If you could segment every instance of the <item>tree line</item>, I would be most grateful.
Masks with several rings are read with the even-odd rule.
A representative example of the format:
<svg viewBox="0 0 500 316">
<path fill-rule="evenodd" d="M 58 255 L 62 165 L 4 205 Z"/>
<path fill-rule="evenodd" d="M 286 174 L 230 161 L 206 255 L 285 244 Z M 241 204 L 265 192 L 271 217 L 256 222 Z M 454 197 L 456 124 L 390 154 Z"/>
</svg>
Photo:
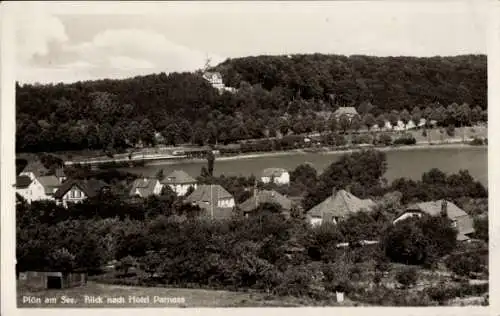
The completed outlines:
<svg viewBox="0 0 500 316">
<path fill-rule="evenodd" d="M 214 68 L 222 73 L 226 84 L 239 88 L 235 93 L 219 93 L 202 77 L 200 72 L 188 73 L 155 74 L 120 80 L 102 80 L 52 85 L 16 85 L 16 147 L 18 152 L 27 152 L 92 149 L 113 152 L 140 144 L 150 147 L 159 141 L 169 144 L 200 144 L 229 143 L 241 140 L 312 132 L 357 130 L 387 121 L 393 123 L 400 119 L 404 122 L 424 118 L 435 120 L 442 126 L 454 125 L 459 126 L 487 120 L 486 107 L 486 56 L 465 56 L 441 58 L 384 58 L 360 56 L 346 56 L 317 55 L 296 55 L 291 58 L 280 56 L 263 56 L 229 60 Z M 357 107 L 360 116 L 352 120 L 344 118 L 328 119 L 324 114 L 345 105 Z"/>
</svg>

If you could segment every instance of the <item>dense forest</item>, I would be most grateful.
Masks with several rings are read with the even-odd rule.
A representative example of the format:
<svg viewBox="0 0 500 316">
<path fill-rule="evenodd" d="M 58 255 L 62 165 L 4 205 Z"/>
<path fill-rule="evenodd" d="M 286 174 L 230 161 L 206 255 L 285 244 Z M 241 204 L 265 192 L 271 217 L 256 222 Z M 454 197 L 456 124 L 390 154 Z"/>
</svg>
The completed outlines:
<svg viewBox="0 0 500 316">
<path fill-rule="evenodd" d="M 18 152 L 31 152 L 86 149 L 119 150 L 139 144 L 154 145 L 158 140 L 154 133 L 160 133 L 166 144 L 190 143 L 195 144 L 225 143 L 290 133 L 297 134 L 328 130 L 335 131 L 341 125 L 327 120 L 318 113 L 334 111 L 338 106 L 355 106 L 364 122 L 377 123 L 382 117 L 392 121 L 398 118 L 404 120 L 421 117 L 435 119 L 443 126 L 464 124 L 484 119 L 487 102 L 486 56 L 478 55 L 433 58 L 342 56 L 313 54 L 307 55 L 250 57 L 228 60 L 212 69 L 221 72 L 226 85 L 238 88 L 235 93 L 226 92 L 219 94 L 201 75 L 201 71 L 190 73 L 155 74 L 120 80 L 102 80 L 52 85 L 16 85 L 17 123 L 16 143 Z"/>
</svg>

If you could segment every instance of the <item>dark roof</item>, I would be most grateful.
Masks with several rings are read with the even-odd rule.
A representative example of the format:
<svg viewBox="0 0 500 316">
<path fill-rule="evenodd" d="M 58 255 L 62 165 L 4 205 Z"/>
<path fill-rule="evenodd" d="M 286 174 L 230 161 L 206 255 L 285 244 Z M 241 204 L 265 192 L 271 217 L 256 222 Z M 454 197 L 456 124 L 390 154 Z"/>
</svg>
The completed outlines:
<svg viewBox="0 0 500 316">
<path fill-rule="evenodd" d="M 360 199 L 348 192 L 344 190 L 340 190 L 316 206 L 309 210 L 308 214 L 311 216 L 324 218 L 327 217 L 343 217 L 350 214 L 358 212 L 362 210 L 370 210 L 375 204 L 372 200 L 368 199 L 364 200 Z"/>
<path fill-rule="evenodd" d="M 132 196 L 136 195 L 137 190 L 138 191 L 140 196 L 142 197 L 146 197 L 150 196 L 154 194 L 154 189 L 159 180 L 155 179 L 147 179 L 149 178 L 144 179 L 140 178 L 142 179 L 137 179 L 133 182 L 132 187 L 130 191 L 130 195 Z"/>
<path fill-rule="evenodd" d="M 432 201 L 414 204 L 406 208 L 410 211 L 413 210 L 418 210 L 433 216 L 441 214 L 442 204 L 446 200 L 438 200 L 436 201 Z M 465 211 L 461 209 L 453 203 L 449 201 L 446 201 L 447 205 L 447 213 L 449 218 L 453 220 L 459 217 L 469 215 Z"/>
<path fill-rule="evenodd" d="M 47 195 L 52 194 L 54 193 L 54 189 L 57 189 L 61 185 L 57 177 L 52 175 L 53 176 L 42 176 L 37 178 L 44 188 Z"/>
<path fill-rule="evenodd" d="M 18 176 L 16 179 L 16 188 L 21 189 L 26 188 L 31 184 L 32 180 L 27 176 Z"/>
<path fill-rule="evenodd" d="M 215 202 L 221 199 L 229 199 L 234 197 L 230 193 L 221 186 L 217 184 L 213 185 L 200 185 L 185 199 L 189 202 L 208 202 L 211 200 Z"/>
<path fill-rule="evenodd" d="M 187 184 L 196 183 L 197 181 L 184 171 L 182 170 L 175 170 L 167 176 L 160 182 L 163 184 Z"/>
<path fill-rule="evenodd" d="M 251 197 L 242 203 L 241 203 L 239 207 L 242 211 L 247 212 L 251 211 L 257 208 L 259 204 L 269 203 L 273 203 L 277 204 L 281 206 L 283 210 L 289 211 L 292 207 L 292 201 L 283 195 L 273 190 L 264 190 L 258 191 L 255 195 Z"/>
<path fill-rule="evenodd" d="M 442 206 L 443 202 L 446 202 L 447 208 L 447 217 L 457 223 L 458 236 L 457 237 L 458 240 L 465 240 L 469 238 L 464 235 L 470 234 L 474 232 L 473 219 L 467 213 L 452 202 L 444 200 L 438 200 L 436 201 L 432 201 L 414 204 L 408 207 L 405 213 L 409 211 L 418 211 L 434 216 L 441 214 Z"/>
<path fill-rule="evenodd" d="M 89 197 L 93 197 L 97 195 L 103 188 L 108 186 L 104 181 L 98 180 L 90 179 L 92 180 L 70 180 L 63 183 L 59 189 L 54 195 L 55 198 L 62 198 L 73 186 L 77 186 L 80 189 Z"/>
<path fill-rule="evenodd" d="M 48 171 L 48 169 L 38 160 L 34 160 L 36 161 L 30 161 L 25 167 L 22 172 L 31 172 L 38 176 L 46 174 Z"/>
</svg>

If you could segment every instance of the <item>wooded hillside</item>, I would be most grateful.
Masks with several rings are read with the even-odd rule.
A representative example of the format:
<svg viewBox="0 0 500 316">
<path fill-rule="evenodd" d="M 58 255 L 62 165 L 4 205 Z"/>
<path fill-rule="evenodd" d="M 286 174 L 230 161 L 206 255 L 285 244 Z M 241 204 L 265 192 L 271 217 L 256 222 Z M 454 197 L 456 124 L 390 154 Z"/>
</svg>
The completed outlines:
<svg viewBox="0 0 500 316">
<path fill-rule="evenodd" d="M 17 134 L 16 139 L 17 151 L 45 151 L 91 149 L 103 149 L 111 151 L 140 143 L 151 145 L 155 143 L 154 131 L 160 132 L 168 144 L 188 143 L 204 144 L 216 141 L 225 143 L 243 139 L 264 137 L 267 129 L 272 136 L 277 131 L 299 133 L 324 128 L 326 123 L 317 124 L 316 113 L 320 111 L 334 111 L 338 106 L 355 105 L 362 114 L 396 116 L 395 111 L 407 111 L 443 108 L 453 103 L 460 104 L 467 103 L 472 108 L 487 108 L 486 56 L 469 56 L 425 58 L 398 57 L 388 58 L 357 56 L 350 57 L 314 54 L 308 55 L 251 57 L 228 60 L 213 69 L 222 72 L 226 85 L 238 88 L 237 92 L 220 94 L 203 79 L 200 72 L 190 73 L 155 74 L 122 80 L 104 80 L 52 85 L 17 85 Z"/>
</svg>

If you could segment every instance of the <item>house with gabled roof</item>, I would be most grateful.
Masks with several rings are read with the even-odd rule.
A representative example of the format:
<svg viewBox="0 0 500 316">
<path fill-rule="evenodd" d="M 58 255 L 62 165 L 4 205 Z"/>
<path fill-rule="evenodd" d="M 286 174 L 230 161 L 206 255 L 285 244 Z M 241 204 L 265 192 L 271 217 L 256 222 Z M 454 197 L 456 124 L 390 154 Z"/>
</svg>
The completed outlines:
<svg viewBox="0 0 500 316">
<path fill-rule="evenodd" d="M 134 180 L 131 189 L 129 193 L 130 196 L 136 196 L 144 198 L 154 195 L 160 195 L 162 190 L 162 186 L 159 180 L 154 178 L 142 178 Z"/>
<path fill-rule="evenodd" d="M 235 206 L 235 201 L 232 195 L 220 185 L 216 184 L 209 185 L 198 185 L 196 189 L 185 199 L 186 202 L 200 207 L 204 211 L 204 215 L 214 219 L 225 219 L 230 218 L 233 214 L 233 210 Z"/>
<path fill-rule="evenodd" d="M 69 180 L 63 183 L 54 195 L 56 201 L 66 207 L 68 206 L 68 203 L 78 203 L 83 201 L 88 198 L 96 197 L 109 187 L 104 181 L 98 180 L 90 179 L 92 180 Z"/>
<path fill-rule="evenodd" d="M 443 199 L 441 200 L 424 202 L 411 205 L 407 207 L 405 211 L 396 218 L 392 223 L 395 224 L 406 219 L 417 217 L 418 218 L 422 217 L 424 213 L 432 216 L 445 215 L 452 221 L 451 225 L 458 230 L 457 240 L 462 241 L 470 240 L 470 236 L 475 232 L 473 220 L 471 216 L 452 202 Z"/>
<path fill-rule="evenodd" d="M 182 170 L 175 170 L 164 178 L 160 183 L 164 186 L 169 186 L 178 196 L 182 196 L 186 195 L 190 187 L 193 187 L 193 189 L 197 189 L 197 180 L 192 177 L 188 174 Z"/>
<path fill-rule="evenodd" d="M 266 203 L 275 204 L 279 205 L 283 211 L 283 213 L 287 213 L 289 214 L 293 206 L 293 202 L 285 196 L 274 190 L 255 190 L 254 195 L 242 203 L 237 207 L 242 211 L 244 216 L 247 216 L 251 213 L 261 205 Z"/>
<path fill-rule="evenodd" d="M 33 160 L 28 163 L 23 170 L 19 175 L 20 176 L 27 176 L 32 180 L 37 177 L 46 175 L 50 172 L 49 171 L 39 160 Z"/>
<path fill-rule="evenodd" d="M 23 197 L 27 203 L 31 203 L 34 201 L 41 200 L 45 199 L 45 189 L 38 179 L 32 174 L 33 178 L 25 174 L 17 177 L 16 180 L 16 193 Z"/>
<path fill-rule="evenodd" d="M 270 182 L 278 184 L 289 184 L 290 182 L 290 177 L 289 173 L 286 169 L 280 168 L 267 168 L 262 171 L 261 181 L 264 183 L 270 183 Z"/>
<path fill-rule="evenodd" d="M 337 223 L 352 214 L 362 211 L 370 211 L 376 204 L 370 199 L 361 199 L 348 192 L 345 190 L 338 190 L 340 191 L 333 190 L 332 195 L 319 204 L 310 209 L 307 213 L 307 218 L 312 225 L 319 225 L 325 222 Z"/>
</svg>

